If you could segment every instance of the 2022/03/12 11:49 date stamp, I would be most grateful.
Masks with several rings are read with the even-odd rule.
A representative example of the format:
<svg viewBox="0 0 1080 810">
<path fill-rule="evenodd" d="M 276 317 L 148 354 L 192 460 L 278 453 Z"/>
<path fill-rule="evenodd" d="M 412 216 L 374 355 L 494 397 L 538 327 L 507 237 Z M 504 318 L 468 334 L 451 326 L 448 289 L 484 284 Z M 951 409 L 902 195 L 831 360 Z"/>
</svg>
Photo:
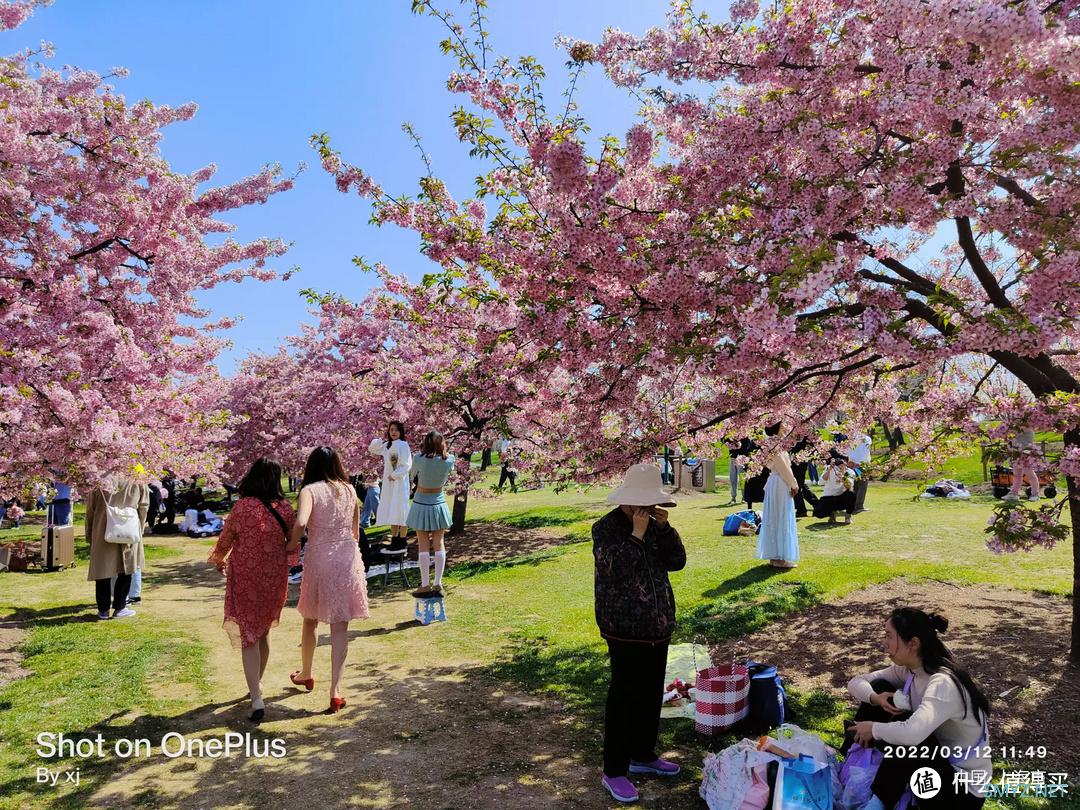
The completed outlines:
<svg viewBox="0 0 1080 810">
<path fill-rule="evenodd" d="M 934 759 L 941 758 L 961 762 L 971 759 L 996 759 L 1008 761 L 1029 761 L 1046 759 L 1050 751 L 1044 746 L 992 745 L 971 746 L 922 745 L 886 745 L 881 748 L 884 758 L 911 759 Z"/>
</svg>

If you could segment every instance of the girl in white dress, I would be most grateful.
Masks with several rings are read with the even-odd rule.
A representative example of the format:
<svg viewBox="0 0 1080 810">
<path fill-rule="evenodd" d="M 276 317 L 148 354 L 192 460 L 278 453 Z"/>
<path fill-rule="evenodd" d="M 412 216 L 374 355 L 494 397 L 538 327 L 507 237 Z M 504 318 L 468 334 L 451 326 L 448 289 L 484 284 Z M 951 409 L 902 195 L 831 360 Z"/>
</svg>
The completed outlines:
<svg viewBox="0 0 1080 810">
<path fill-rule="evenodd" d="M 405 439 L 405 429 L 400 421 L 390 421 L 385 437 L 373 439 L 368 451 L 384 458 L 380 501 L 375 521 L 381 525 L 391 525 L 391 545 L 404 548 L 407 535 L 407 519 L 409 508 L 409 472 L 412 466 L 412 456 L 410 448 Z"/>
</svg>

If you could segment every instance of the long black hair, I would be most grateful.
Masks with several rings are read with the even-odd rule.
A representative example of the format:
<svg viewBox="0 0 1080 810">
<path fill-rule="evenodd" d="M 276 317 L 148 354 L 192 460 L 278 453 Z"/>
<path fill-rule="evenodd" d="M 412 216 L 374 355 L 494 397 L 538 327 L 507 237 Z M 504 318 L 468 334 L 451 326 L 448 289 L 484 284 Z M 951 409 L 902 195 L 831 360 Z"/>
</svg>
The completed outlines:
<svg viewBox="0 0 1080 810">
<path fill-rule="evenodd" d="M 255 461 L 238 485 L 237 489 L 240 497 L 253 497 L 263 501 L 275 501 L 285 498 L 281 485 L 282 468 L 278 462 L 266 457 L 261 457 Z"/>
<path fill-rule="evenodd" d="M 406 441 L 405 427 L 402 422 L 395 420 L 390 420 L 388 424 L 386 432 L 386 441 L 387 449 L 389 449 L 394 441 L 390 436 L 389 428 L 392 426 L 396 426 L 398 430 L 399 434 L 398 440 Z"/>
<path fill-rule="evenodd" d="M 964 707 L 964 716 L 967 716 L 969 698 L 980 719 L 985 720 L 989 717 L 990 706 L 988 698 L 976 684 L 969 673 L 958 664 L 938 635 L 947 631 L 949 623 L 945 617 L 935 613 L 927 613 L 917 608 L 903 607 L 894 610 L 889 617 L 889 621 L 900 638 L 907 642 L 917 637 L 920 641 L 920 653 L 924 669 L 930 674 L 943 671 L 956 685 L 960 691 Z"/>
<path fill-rule="evenodd" d="M 319 446 L 314 449 L 309 456 L 306 463 L 300 488 L 322 481 L 339 482 L 349 486 L 349 479 L 338 454 L 333 448 L 326 446 Z"/>
</svg>

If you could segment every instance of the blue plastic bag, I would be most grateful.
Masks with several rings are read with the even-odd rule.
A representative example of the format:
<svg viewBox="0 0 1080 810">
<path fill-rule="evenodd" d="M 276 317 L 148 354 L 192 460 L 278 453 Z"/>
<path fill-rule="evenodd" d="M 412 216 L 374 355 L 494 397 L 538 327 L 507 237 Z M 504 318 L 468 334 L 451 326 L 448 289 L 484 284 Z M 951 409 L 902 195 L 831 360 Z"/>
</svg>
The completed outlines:
<svg viewBox="0 0 1080 810">
<path fill-rule="evenodd" d="M 723 535 L 728 536 L 733 536 L 738 535 L 740 526 L 747 523 L 756 529 L 760 524 L 760 518 L 758 514 L 751 510 L 744 510 L 733 514 L 726 516 L 723 526 Z"/>
<path fill-rule="evenodd" d="M 801 754 L 798 759 L 781 759 L 774 790 L 772 810 L 833 810 L 832 780 L 832 773 L 829 764 L 818 762 L 806 754 Z"/>
</svg>

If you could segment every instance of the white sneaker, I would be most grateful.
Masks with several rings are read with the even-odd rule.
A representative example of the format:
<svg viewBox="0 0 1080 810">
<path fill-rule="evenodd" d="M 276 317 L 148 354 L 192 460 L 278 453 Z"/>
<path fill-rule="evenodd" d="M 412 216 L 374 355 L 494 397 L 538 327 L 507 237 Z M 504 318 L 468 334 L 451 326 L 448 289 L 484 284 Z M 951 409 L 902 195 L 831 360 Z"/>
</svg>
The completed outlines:
<svg viewBox="0 0 1080 810">
<path fill-rule="evenodd" d="M 1018 502 L 1020 499 L 1019 494 L 1009 493 L 1002 497 L 1002 501 L 1014 502 Z"/>
<path fill-rule="evenodd" d="M 97 617 L 98 620 L 107 620 L 111 618 L 109 613 L 106 609 L 106 611 L 98 612 Z"/>
<path fill-rule="evenodd" d="M 1038 502 L 1040 501 L 1040 497 L 1036 495 L 1035 495 L 1028 498 L 1028 501 L 1033 502 Z"/>
<path fill-rule="evenodd" d="M 298 573 L 290 575 L 288 578 L 288 582 L 291 584 L 299 584 L 302 580 L 302 572 L 298 572 Z"/>
<path fill-rule="evenodd" d="M 114 612 L 112 618 L 125 618 L 132 617 L 136 615 L 136 611 L 126 607 L 122 609 Z"/>
</svg>

